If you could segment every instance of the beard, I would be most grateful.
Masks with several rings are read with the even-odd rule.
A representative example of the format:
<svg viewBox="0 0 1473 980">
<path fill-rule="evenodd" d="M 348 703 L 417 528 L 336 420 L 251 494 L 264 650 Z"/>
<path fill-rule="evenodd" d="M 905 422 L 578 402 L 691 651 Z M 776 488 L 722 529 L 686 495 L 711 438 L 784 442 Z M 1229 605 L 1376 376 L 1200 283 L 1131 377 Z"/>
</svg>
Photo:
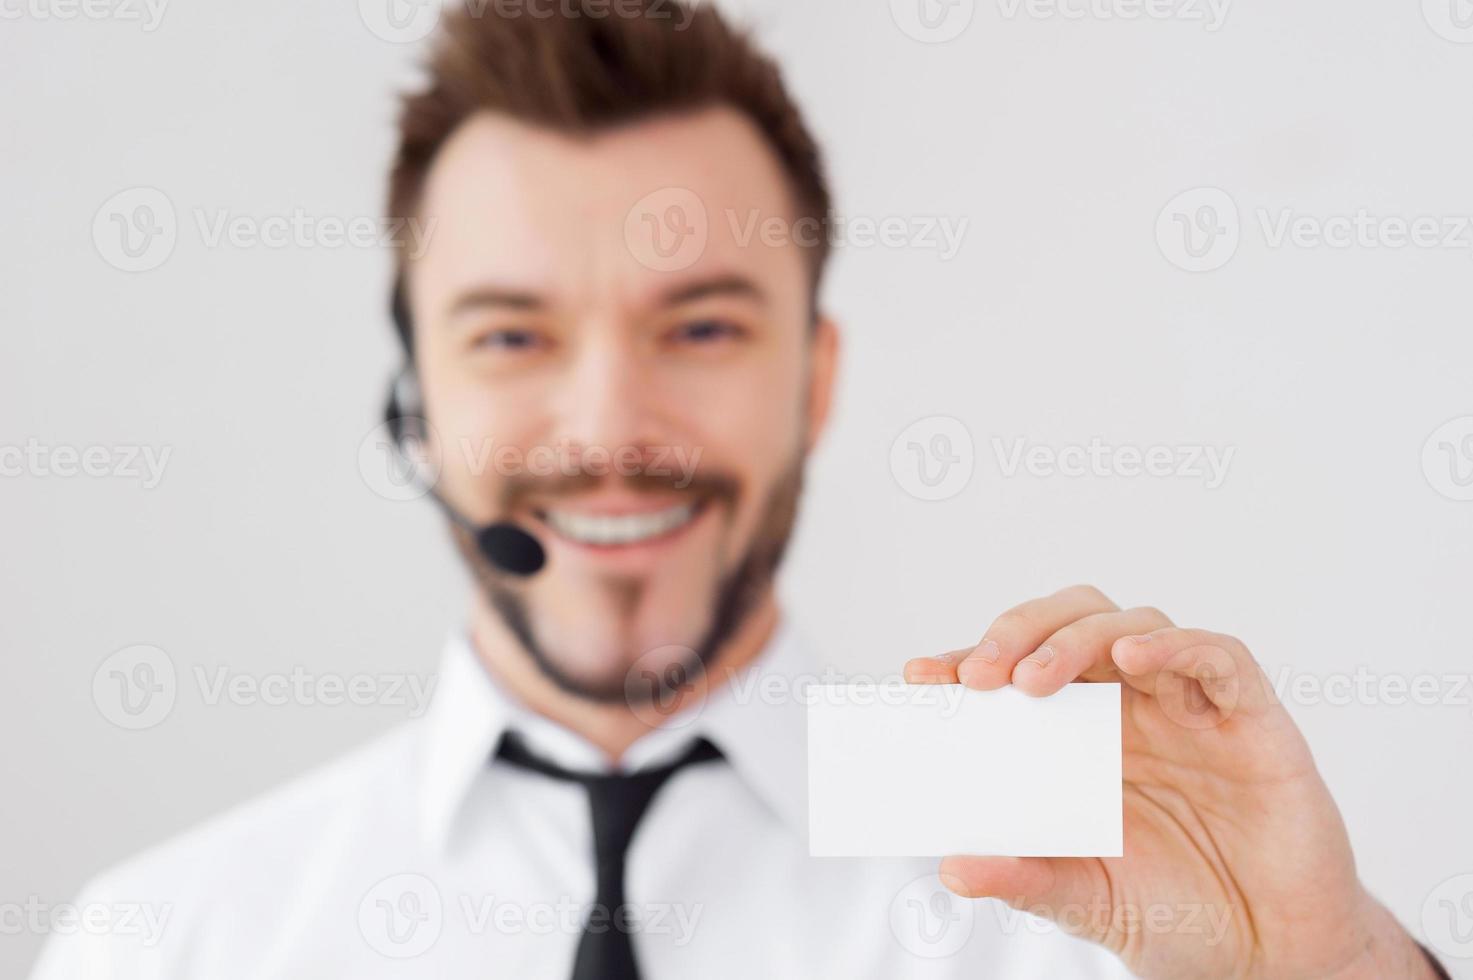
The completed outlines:
<svg viewBox="0 0 1473 980">
<path fill-rule="evenodd" d="M 472 533 L 461 526 L 451 525 L 456 546 L 490 605 L 539 670 L 562 691 L 592 702 L 638 704 L 658 701 L 704 675 L 770 589 L 791 538 L 803 485 L 803 455 L 799 453 L 767 493 L 750 545 L 733 568 L 719 576 L 712 594 L 704 598 L 709 614 L 694 646 L 673 645 L 662 649 L 681 651 L 680 656 L 651 671 L 640 671 L 644 683 L 636 683 L 630 670 L 638 661 L 633 651 L 625 651 L 616 676 L 593 678 L 568 670 L 564 665 L 569 659 L 549 647 L 538 637 L 526 595 L 511 584 L 512 579 L 492 566 L 480 550 Z M 731 477 L 717 476 L 699 479 L 690 488 L 711 493 L 711 503 L 734 507 L 738 483 Z M 630 611 L 637 607 L 645 585 L 635 578 L 611 579 L 607 586 L 620 595 L 620 607 Z M 511 487 L 506 503 L 542 488 L 535 483 Z M 625 482 L 662 488 L 668 484 L 641 476 Z"/>
</svg>

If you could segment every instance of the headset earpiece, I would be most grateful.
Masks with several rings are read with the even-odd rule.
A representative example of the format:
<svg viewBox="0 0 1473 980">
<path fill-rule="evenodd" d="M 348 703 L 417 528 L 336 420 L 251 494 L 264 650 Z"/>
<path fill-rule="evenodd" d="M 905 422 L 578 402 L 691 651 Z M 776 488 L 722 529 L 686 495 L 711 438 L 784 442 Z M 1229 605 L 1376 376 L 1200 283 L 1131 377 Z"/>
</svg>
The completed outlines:
<svg viewBox="0 0 1473 980">
<path fill-rule="evenodd" d="M 417 378 L 411 366 L 406 366 L 391 382 L 385 408 L 384 421 L 390 436 L 399 452 L 408 453 L 406 442 L 411 441 L 423 442 L 425 438 L 425 422 Z"/>
<path fill-rule="evenodd" d="M 412 360 L 413 350 L 412 323 L 405 284 L 402 273 L 395 281 L 391 296 L 390 312 L 392 321 L 401 341 L 406 357 Z"/>
</svg>

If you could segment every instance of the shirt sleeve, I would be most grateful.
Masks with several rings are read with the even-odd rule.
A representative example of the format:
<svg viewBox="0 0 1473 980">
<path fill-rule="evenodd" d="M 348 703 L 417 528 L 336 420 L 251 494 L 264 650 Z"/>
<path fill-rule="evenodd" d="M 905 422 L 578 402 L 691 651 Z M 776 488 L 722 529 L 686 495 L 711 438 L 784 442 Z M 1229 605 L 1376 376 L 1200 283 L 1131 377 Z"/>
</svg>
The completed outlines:
<svg viewBox="0 0 1473 980">
<path fill-rule="evenodd" d="M 73 902 L 50 909 L 47 938 L 30 980 L 162 980 L 170 976 L 160 944 L 170 910 L 139 900 L 128 900 L 93 882 L 83 888 Z"/>
</svg>

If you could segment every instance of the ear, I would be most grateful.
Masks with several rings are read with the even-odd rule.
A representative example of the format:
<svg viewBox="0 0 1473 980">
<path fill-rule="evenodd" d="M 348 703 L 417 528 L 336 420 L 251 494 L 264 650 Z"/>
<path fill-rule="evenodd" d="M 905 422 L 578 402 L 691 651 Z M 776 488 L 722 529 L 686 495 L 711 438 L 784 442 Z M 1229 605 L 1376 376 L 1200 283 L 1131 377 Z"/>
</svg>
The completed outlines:
<svg viewBox="0 0 1473 980">
<path fill-rule="evenodd" d="M 805 439 L 805 451 L 812 451 L 826 427 L 831 410 L 839 356 L 839 328 L 833 320 L 825 316 L 820 318 L 814 329 L 810 344 L 808 371 L 808 398 Z"/>
</svg>

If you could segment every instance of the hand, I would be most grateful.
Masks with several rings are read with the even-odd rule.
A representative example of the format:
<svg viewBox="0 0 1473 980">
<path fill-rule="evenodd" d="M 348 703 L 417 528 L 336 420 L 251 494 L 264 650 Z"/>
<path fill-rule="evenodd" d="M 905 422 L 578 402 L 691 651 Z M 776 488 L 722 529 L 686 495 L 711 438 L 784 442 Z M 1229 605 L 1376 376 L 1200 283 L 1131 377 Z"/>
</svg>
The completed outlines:
<svg viewBox="0 0 1473 980">
<path fill-rule="evenodd" d="M 961 683 L 983 691 L 1011 684 L 1030 696 L 1047 697 L 1071 682 L 1121 682 L 1123 701 L 1124 858 L 949 857 L 940 865 L 941 880 L 966 897 L 993 897 L 1056 921 L 1062 929 L 1107 946 L 1143 978 L 1265 978 L 1434 977 L 1420 949 L 1358 881 L 1346 830 L 1304 740 L 1245 645 L 1230 636 L 1177 626 L 1153 607 L 1121 610 L 1097 589 L 1083 585 L 1025 603 L 999 616 L 975 649 L 910 661 L 905 678 L 912 683 Z"/>
</svg>

